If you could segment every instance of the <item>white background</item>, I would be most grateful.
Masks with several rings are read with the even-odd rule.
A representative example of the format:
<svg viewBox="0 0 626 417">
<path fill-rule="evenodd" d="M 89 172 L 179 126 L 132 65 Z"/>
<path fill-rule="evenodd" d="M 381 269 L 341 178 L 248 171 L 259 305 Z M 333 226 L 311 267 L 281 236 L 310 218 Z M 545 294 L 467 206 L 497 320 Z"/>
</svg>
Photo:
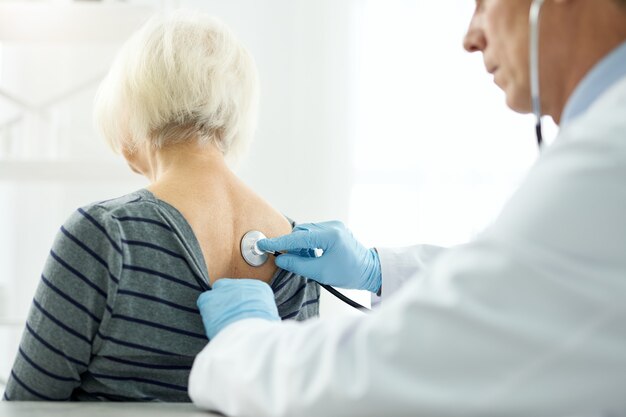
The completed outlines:
<svg viewBox="0 0 626 417">
<path fill-rule="evenodd" d="M 481 57 L 462 51 L 462 38 L 475 4 L 474 0 L 207 0 L 100 2 L 44 1 L 0 1 L 0 276 L 0 375 L 7 375 L 30 301 L 53 238 L 61 223 L 78 206 L 128 193 L 147 184 L 131 172 L 96 136 L 91 126 L 91 102 L 98 82 L 122 41 L 154 11 L 181 6 L 201 10 L 219 16 L 232 27 L 257 60 L 262 87 L 260 121 L 253 148 L 238 169 L 240 176 L 277 208 L 298 221 L 344 220 L 365 244 L 382 246 L 421 243 L 452 245 L 465 242 L 492 220 L 536 157 L 532 120 L 506 109 L 503 95 L 484 71 Z M 331 299 L 323 298 L 323 316 L 346 310 Z"/>
</svg>

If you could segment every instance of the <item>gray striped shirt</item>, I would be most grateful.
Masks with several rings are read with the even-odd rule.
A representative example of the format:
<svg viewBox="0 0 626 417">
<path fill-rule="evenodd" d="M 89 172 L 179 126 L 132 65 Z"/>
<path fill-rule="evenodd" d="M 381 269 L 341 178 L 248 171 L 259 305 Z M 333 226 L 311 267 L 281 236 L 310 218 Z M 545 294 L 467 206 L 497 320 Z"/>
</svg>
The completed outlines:
<svg viewBox="0 0 626 417">
<path fill-rule="evenodd" d="M 201 249 L 191 228 L 177 209 L 154 197 L 147 189 L 126 196 L 81 208 L 71 216 L 58 233 L 43 271 L 4 396 L 4 400 L 101 400 L 142 401 L 188 401 L 187 382 L 193 359 L 207 343 L 196 301 L 201 292 L 209 289 L 207 271 Z M 301 320 L 318 315 L 319 286 L 314 282 L 279 269 L 270 281 L 281 318 Z"/>
</svg>

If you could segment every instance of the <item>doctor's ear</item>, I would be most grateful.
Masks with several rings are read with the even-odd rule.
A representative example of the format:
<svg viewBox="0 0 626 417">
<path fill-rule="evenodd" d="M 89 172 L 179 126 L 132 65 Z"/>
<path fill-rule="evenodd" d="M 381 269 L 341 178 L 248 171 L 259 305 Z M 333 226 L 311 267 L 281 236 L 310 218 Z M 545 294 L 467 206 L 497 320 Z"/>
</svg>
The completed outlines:
<svg viewBox="0 0 626 417">
<path fill-rule="evenodd" d="M 558 6 L 575 4 L 574 3 L 579 0 L 550 0 L 546 1 L 546 3 L 550 3 L 551 2 Z"/>
<path fill-rule="evenodd" d="M 546 0 L 545 2 L 545 6 L 554 6 L 554 10 L 562 10 L 562 7 L 566 7 L 571 8 L 579 4 L 581 0 Z M 608 1 L 612 1 L 614 0 L 610 0 Z M 558 7 L 559 9 L 556 8 Z"/>
</svg>

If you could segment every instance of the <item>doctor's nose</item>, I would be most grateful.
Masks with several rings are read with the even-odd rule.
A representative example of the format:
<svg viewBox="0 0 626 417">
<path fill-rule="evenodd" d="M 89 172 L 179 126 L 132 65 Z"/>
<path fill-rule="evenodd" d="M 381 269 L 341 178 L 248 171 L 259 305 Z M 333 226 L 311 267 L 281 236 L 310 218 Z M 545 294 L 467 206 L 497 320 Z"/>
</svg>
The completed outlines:
<svg viewBox="0 0 626 417">
<path fill-rule="evenodd" d="M 471 21 L 466 34 L 463 41 L 463 46 L 466 51 L 471 53 L 476 52 L 483 52 L 487 45 L 487 41 L 485 37 L 482 29 L 479 25 L 479 20 L 475 15 Z"/>
</svg>

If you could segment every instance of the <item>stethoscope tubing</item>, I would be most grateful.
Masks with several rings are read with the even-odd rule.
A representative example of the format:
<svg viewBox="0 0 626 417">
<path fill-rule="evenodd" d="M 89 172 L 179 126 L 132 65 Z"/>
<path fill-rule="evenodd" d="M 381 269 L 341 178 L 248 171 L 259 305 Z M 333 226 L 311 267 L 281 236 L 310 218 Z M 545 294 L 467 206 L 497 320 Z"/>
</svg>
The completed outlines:
<svg viewBox="0 0 626 417">
<path fill-rule="evenodd" d="M 543 143 L 542 126 L 541 118 L 542 114 L 540 94 L 539 57 L 539 22 L 541 9 L 545 0 L 533 0 L 529 14 L 530 38 L 529 52 L 530 76 L 531 98 L 533 112 L 536 118 L 536 122 L 535 131 L 539 148 L 541 149 Z"/>
<path fill-rule="evenodd" d="M 346 296 L 330 285 L 320 283 L 318 284 L 331 294 L 346 304 L 360 311 L 367 312 L 371 311 L 371 309 L 364 306 L 358 303 L 350 298 Z M 276 257 L 283 254 L 279 252 L 275 251 L 270 253 Z"/>
</svg>

